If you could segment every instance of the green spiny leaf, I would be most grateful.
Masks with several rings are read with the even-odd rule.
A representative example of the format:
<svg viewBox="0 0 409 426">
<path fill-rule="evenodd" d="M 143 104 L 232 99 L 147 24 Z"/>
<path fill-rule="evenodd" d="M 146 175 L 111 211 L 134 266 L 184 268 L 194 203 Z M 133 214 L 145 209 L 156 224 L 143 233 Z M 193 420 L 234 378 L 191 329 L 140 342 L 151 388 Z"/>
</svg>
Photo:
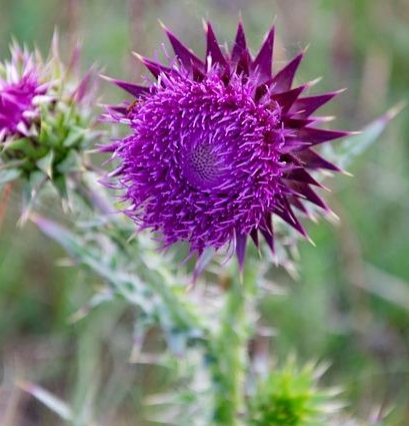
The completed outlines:
<svg viewBox="0 0 409 426">
<path fill-rule="evenodd" d="M 36 164 L 40 170 L 42 170 L 51 180 L 53 176 L 53 171 L 54 151 L 50 150 L 47 154 L 36 162 Z"/>
<path fill-rule="evenodd" d="M 325 155 L 328 159 L 332 160 L 343 169 L 347 168 L 356 157 L 360 155 L 373 144 L 374 144 L 392 119 L 405 107 L 405 103 L 401 102 L 389 110 L 382 116 L 375 120 L 367 126 L 358 134 L 347 138 L 335 149 L 329 145 L 326 146 L 323 151 Z"/>
<path fill-rule="evenodd" d="M 17 169 L 5 169 L 1 170 L 0 168 L 0 186 L 12 181 L 16 179 L 21 175 L 21 171 Z"/>
</svg>

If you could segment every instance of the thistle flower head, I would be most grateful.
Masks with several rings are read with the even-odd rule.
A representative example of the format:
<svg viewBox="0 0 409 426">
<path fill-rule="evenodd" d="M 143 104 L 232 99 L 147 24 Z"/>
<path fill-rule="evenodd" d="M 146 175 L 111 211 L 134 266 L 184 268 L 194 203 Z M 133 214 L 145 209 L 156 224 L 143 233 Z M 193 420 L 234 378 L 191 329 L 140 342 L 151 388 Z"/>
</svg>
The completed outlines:
<svg viewBox="0 0 409 426">
<path fill-rule="evenodd" d="M 11 49 L 11 60 L 4 64 L 0 64 L 0 143 L 3 143 L 11 137 L 18 135 L 23 136 L 30 134 L 30 128 L 39 116 L 38 103 L 47 90 L 47 85 L 40 82 L 41 76 L 38 68 L 35 63 L 34 57 L 27 50 L 23 50 L 15 43 Z"/>
<path fill-rule="evenodd" d="M 86 146 L 91 144 L 97 135 L 92 129 L 95 120 L 92 114 L 94 85 L 93 72 L 89 71 L 80 79 L 78 71 L 79 49 L 75 50 L 67 67 L 60 60 L 58 49 L 58 39 L 55 35 L 49 56 L 45 61 L 37 50 L 31 51 L 14 43 L 11 48 L 11 59 L 0 64 L 0 183 L 22 176 L 28 184 L 28 193 L 33 194 L 45 182 L 52 181 L 61 193 L 66 192 L 66 174 L 81 167 L 81 152 Z"/>
<path fill-rule="evenodd" d="M 192 252 L 202 253 L 208 246 L 217 249 L 233 241 L 241 267 L 244 260 L 246 241 L 250 235 L 257 246 L 260 233 L 272 249 L 274 244 L 273 217 L 279 217 L 302 234 L 307 235 L 293 208 L 309 215 L 309 205 L 314 204 L 325 211 L 330 210 L 312 188 L 321 186 L 310 174 L 323 169 L 338 171 L 337 167 L 321 157 L 313 150 L 316 145 L 344 136 L 346 132 L 325 130 L 315 126 L 323 119 L 311 116 L 315 110 L 335 96 L 337 92 L 311 96 L 303 95 L 311 84 L 292 87 L 294 77 L 304 53 L 299 54 L 277 73 L 272 72 L 274 28 L 269 31 L 257 55 L 253 57 L 248 49 L 243 27 L 240 21 L 232 49 L 227 52 L 221 49 L 210 24 L 206 24 L 207 50 L 203 61 L 193 53 L 165 28 L 166 33 L 175 53 L 175 59 L 167 66 L 137 55 L 154 77 L 154 81 L 146 87 L 119 80 L 108 79 L 137 98 L 135 102 L 108 108 L 108 116 L 113 122 L 127 124 L 131 133 L 126 137 L 115 141 L 103 149 L 114 153 L 112 157 L 119 160 L 119 167 L 109 176 L 109 184 L 120 189 L 128 206 L 126 213 L 142 228 L 149 228 L 162 234 L 165 248 L 179 241 L 189 242 Z"/>
</svg>

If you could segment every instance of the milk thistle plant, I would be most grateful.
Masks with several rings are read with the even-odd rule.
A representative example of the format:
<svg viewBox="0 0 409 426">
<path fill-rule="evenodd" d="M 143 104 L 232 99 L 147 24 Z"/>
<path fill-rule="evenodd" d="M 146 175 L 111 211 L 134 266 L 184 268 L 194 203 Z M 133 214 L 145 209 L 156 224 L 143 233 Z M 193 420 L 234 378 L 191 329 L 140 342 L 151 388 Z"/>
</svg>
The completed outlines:
<svg viewBox="0 0 409 426">
<path fill-rule="evenodd" d="M 80 222 L 69 229 L 43 216 L 39 208 L 28 215 L 44 233 L 61 244 L 77 262 L 104 283 L 99 292 L 74 317 L 77 321 L 98 305 L 119 298 L 136 308 L 131 360 L 139 363 L 143 358 L 145 337 L 152 327 L 160 328 L 168 349 L 155 357 L 172 371 L 179 390 L 147 398 L 145 412 L 157 421 L 181 425 L 200 425 L 309 426 L 345 424 L 337 416 L 342 407 L 336 391 L 320 387 L 321 367 L 311 364 L 300 367 L 293 357 L 283 366 L 274 366 L 265 356 L 261 370 L 256 355 L 250 352 L 250 342 L 264 336 L 258 322 L 258 301 L 266 296 L 265 273 L 271 264 L 260 260 L 257 253 L 265 246 L 276 256 L 278 246 L 286 245 L 282 237 L 295 234 L 309 238 L 300 219 L 316 217 L 317 211 L 330 216 L 331 210 L 316 192 L 322 187 L 323 172 L 339 172 L 355 154 L 375 140 L 393 114 L 389 113 L 367 128 L 361 136 L 352 136 L 346 131 L 324 129 L 321 124 L 327 119 L 314 113 L 340 91 L 312 95 L 307 93 L 316 81 L 294 86 L 295 74 L 305 52 L 300 53 L 277 72 L 273 72 L 274 28 L 270 30 L 257 54 L 253 55 L 247 45 L 243 25 L 239 22 L 235 41 L 229 51 L 221 48 L 210 23 L 205 24 L 206 53 L 202 60 L 165 27 L 174 54 L 165 65 L 137 55 L 154 77 L 145 85 L 104 77 L 131 94 L 133 99 L 106 108 L 103 118 L 111 125 L 125 125 L 126 135 L 99 145 L 99 151 L 110 155 L 104 171 L 98 172 L 88 164 L 84 152 L 101 134 L 94 130 L 96 113 L 92 108 L 91 73 L 72 84 L 70 67 L 64 68 L 53 49 L 49 61 L 44 63 L 39 55 L 13 46 L 11 61 L 0 67 L 0 175 L 3 183 L 20 177 L 33 189 L 34 182 L 52 182 L 58 189 L 71 188 L 74 196 L 87 201 L 87 209 L 80 212 Z M 21 383 L 22 387 L 58 413 L 70 424 L 92 424 L 95 414 L 87 410 L 87 417 L 32 383 Z M 317 146 L 349 135 L 334 158 L 325 159 L 319 153 Z M 193 273 L 179 258 L 184 244 L 188 245 L 188 256 L 198 255 Z M 236 254 L 237 261 L 226 261 L 219 253 Z M 249 237 L 255 243 L 245 251 Z"/>
</svg>

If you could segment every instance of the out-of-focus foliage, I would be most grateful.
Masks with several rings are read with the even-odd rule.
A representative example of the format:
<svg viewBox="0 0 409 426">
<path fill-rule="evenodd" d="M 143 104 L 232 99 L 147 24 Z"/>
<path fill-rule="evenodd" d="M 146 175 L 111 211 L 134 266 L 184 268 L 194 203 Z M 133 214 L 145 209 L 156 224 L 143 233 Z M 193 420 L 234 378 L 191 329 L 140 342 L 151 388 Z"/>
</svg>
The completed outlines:
<svg viewBox="0 0 409 426">
<path fill-rule="evenodd" d="M 317 366 L 310 364 L 299 369 L 294 359 L 289 359 L 283 367 L 276 366 L 261 383 L 255 395 L 252 399 L 251 424 L 255 426 L 323 426 L 327 425 L 336 410 L 341 408 L 340 403 L 335 401 L 334 396 L 338 393 L 334 390 L 319 389 L 317 382 L 324 370 Z"/>
<path fill-rule="evenodd" d="M 405 426 L 409 413 L 407 397 L 409 389 L 409 270 L 407 263 L 409 248 L 409 170 L 408 109 L 397 117 L 379 142 L 348 168 L 355 178 L 340 176 L 326 182 L 333 192 L 329 203 L 340 218 L 338 226 L 324 223 L 307 227 L 317 247 L 302 242 L 299 255 L 299 280 L 293 281 L 285 271 L 270 268 L 268 284 L 277 284 L 280 294 L 262 300 L 263 323 L 275 328 L 270 350 L 278 359 L 294 350 L 304 362 L 318 356 L 333 362 L 323 381 L 346 386 L 345 400 L 352 401 L 351 411 L 366 424 L 377 424 L 378 414 L 392 411 L 384 425 Z M 337 116 L 338 127 L 356 130 L 400 101 L 409 99 L 408 75 L 409 71 L 409 3 L 405 0 L 300 0 L 252 1 L 214 0 L 207 2 L 195 0 L 110 1 L 2 0 L 0 19 L 0 51 L 2 59 L 6 57 L 11 35 L 31 46 L 35 42 L 45 54 L 55 26 L 60 27 L 61 40 L 68 52 L 79 36 L 84 40 L 84 65 L 88 66 L 96 62 L 105 67 L 105 74 L 139 79 L 140 67 L 128 54 L 133 49 L 149 56 L 164 39 L 156 19 L 161 19 L 198 51 L 202 48 L 202 32 L 196 30 L 202 18 L 210 17 L 220 38 L 228 40 L 235 27 L 240 8 L 251 45 L 256 47 L 275 18 L 281 37 L 276 59 L 280 64 L 301 48 L 310 45 L 300 73 L 304 81 L 323 74 L 322 91 L 348 87 L 327 112 Z M 33 399 L 22 393 L 13 384 L 16 377 L 40 384 L 70 404 L 79 419 L 89 419 L 92 410 L 99 424 L 149 425 L 139 408 L 147 395 L 163 392 L 172 378 L 166 368 L 150 364 L 157 361 L 154 354 L 137 365 L 126 364 L 132 351 L 132 313 L 125 303 L 102 304 L 81 320 L 74 316 L 102 284 L 101 279 L 70 267 L 64 252 L 28 224 L 24 229 L 15 228 L 21 204 L 19 187 L 12 191 L 0 235 L 0 339 L 1 369 L 0 417 L 2 424 L 57 425 L 57 417 Z M 155 351 L 162 344 L 153 330 L 145 343 L 145 351 Z M 55 203 L 45 203 L 42 209 L 57 218 L 61 213 Z M 105 85 L 102 94 L 111 103 L 119 93 Z M 344 419 L 339 425 L 356 425 L 360 423 Z M 56 254 L 63 258 L 57 265 L 54 261 Z"/>
</svg>

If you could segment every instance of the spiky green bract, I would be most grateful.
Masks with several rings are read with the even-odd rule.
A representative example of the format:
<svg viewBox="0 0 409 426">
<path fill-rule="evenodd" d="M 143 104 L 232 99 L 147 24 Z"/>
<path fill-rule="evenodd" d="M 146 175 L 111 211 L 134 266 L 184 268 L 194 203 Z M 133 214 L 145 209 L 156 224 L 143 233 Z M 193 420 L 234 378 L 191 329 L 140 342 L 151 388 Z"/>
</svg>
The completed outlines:
<svg viewBox="0 0 409 426">
<path fill-rule="evenodd" d="M 94 128 L 96 120 L 93 111 L 95 88 L 95 73 L 91 69 L 81 77 L 79 66 L 79 48 L 75 49 L 67 66 L 62 62 L 59 55 L 57 36 L 54 37 L 48 58 L 44 59 L 38 50 L 30 51 L 26 48 L 22 48 L 15 42 L 11 48 L 11 59 L 0 65 L 0 185 L 20 177 L 24 180 L 26 189 L 26 199 L 30 200 L 46 182 L 51 181 L 62 196 L 66 196 L 69 174 L 83 170 L 86 164 L 84 150 L 92 146 L 99 134 Z"/>
<path fill-rule="evenodd" d="M 325 390 L 318 387 L 318 380 L 321 374 L 318 368 L 311 363 L 301 368 L 297 366 L 295 360 L 291 358 L 282 368 L 271 371 L 266 379 L 260 383 L 256 393 L 250 401 L 250 426 L 327 426 L 328 418 L 343 406 L 334 398 L 335 391 Z"/>
</svg>

